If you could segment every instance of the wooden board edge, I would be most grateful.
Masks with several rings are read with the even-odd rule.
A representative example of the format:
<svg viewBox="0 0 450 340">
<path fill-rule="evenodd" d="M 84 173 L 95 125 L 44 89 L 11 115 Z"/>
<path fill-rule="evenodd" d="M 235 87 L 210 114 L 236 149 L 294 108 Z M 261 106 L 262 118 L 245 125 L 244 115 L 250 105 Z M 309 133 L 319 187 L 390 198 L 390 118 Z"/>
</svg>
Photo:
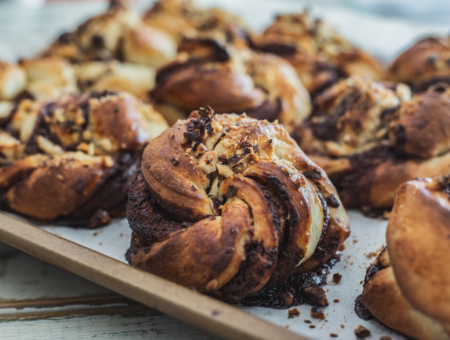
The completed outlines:
<svg viewBox="0 0 450 340">
<path fill-rule="evenodd" d="M 85 278 L 109 289 L 211 333 L 226 339 L 265 340 L 281 339 L 288 340 L 308 340 L 308 339 L 249 314 L 235 307 L 191 290 L 151 274 L 135 268 L 97 252 L 55 235 L 0 212 L 0 241 L 45 261 Z"/>
</svg>

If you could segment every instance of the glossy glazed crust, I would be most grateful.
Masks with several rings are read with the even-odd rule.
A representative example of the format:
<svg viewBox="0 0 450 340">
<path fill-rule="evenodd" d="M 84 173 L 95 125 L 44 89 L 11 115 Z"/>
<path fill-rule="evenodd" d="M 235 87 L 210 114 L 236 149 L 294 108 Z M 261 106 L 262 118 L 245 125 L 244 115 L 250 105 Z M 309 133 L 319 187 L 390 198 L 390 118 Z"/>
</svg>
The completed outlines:
<svg viewBox="0 0 450 340">
<path fill-rule="evenodd" d="M 306 11 L 300 14 L 278 15 L 272 25 L 268 27 L 262 35 L 256 39 L 256 47 L 262 51 L 276 54 L 286 59 L 294 66 L 300 79 L 310 93 L 314 95 L 338 81 L 342 77 L 348 77 L 354 75 L 366 76 L 375 80 L 382 79 L 382 71 L 380 63 L 374 58 L 353 46 L 341 36 L 324 21 L 312 18 L 309 13 Z"/>
<path fill-rule="evenodd" d="M 392 265 L 398 285 L 406 299 L 417 309 L 433 318 L 445 323 L 450 323 L 450 293 L 449 258 L 450 231 L 448 221 L 450 214 L 450 203 L 448 193 L 449 176 L 442 176 L 433 181 L 425 180 L 416 180 L 406 183 L 399 187 L 396 196 L 396 202 L 389 223 L 387 234 L 387 239 Z"/>
<path fill-rule="evenodd" d="M 267 284 L 272 285 L 283 284 L 295 269 L 301 271 L 317 267 L 340 247 L 349 234 L 348 217 L 337 197 L 336 191 L 322 170 L 309 160 L 290 137 L 282 126 L 231 114 L 214 115 L 210 108 L 193 112 L 188 120 L 180 121 L 149 144 L 143 153 L 142 174 L 138 174 L 131 188 L 127 211 L 133 234 L 129 257 L 131 264 L 186 286 L 191 286 L 200 291 L 211 293 L 227 300 L 236 302 L 258 291 Z M 320 260 L 316 253 L 322 254 Z"/>
<path fill-rule="evenodd" d="M 447 61 L 450 57 L 450 42 L 448 38 L 430 37 L 421 40 L 416 43 L 397 57 L 389 67 L 389 73 L 392 80 L 398 82 L 403 82 L 411 85 L 414 92 L 419 92 L 426 91 L 428 87 L 443 81 L 449 84 L 450 80 L 450 68 Z"/>
<path fill-rule="evenodd" d="M 310 102 L 309 95 L 295 75 L 295 72 L 287 62 L 273 55 L 254 53 L 246 48 L 236 49 L 231 46 L 209 38 L 197 38 L 183 41 L 180 45 L 182 52 L 176 60 L 159 69 L 156 78 L 156 85 L 151 95 L 162 114 L 173 124 L 177 119 L 184 119 L 191 110 L 209 105 L 213 107 L 220 113 L 230 112 L 239 114 L 245 112 L 251 117 L 273 121 L 278 119 L 289 131 L 310 113 Z"/>
<path fill-rule="evenodd" d="M 59 97 L 56 101 L 43 104 L 29 100 L 21 101 L 2 124 L 0 134 L 0 190 L 2 207 L 36 219 L 48 221 L 60 218 L 69 218 L 81 225 L 94 226 L 107 224 L 110 217 L 124 213 L 127 190 L 140 162 L 140 152 L 145 144 L 165 129 L 167 125 L 161 116 L 149 106 L 142 103 L 130 95 L 121 93 L 96 92 L 83 95 L 68 95 Z"/>
</svg>

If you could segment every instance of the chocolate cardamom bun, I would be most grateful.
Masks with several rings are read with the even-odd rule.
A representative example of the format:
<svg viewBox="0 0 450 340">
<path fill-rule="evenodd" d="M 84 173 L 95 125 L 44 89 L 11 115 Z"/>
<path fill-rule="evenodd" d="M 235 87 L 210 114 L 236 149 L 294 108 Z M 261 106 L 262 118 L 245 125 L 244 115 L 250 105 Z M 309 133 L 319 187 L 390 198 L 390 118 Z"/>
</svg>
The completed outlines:
<svg viewBox="0 0 450 340">
<path fill-rule="evenodd" d="M 405 83 L 411 86 L 413 92 L 425 92 L 429 87 L 441 82 L 450 83 L 450 66 L 449 62 L 450 56 L 450 40 L 448 37 L 444 38 L 438 37 L 428 37 L 417 42 L 411 47 L 398 56 L 392 63 L 389 68 L 389 75 L 392 81 Z"/>
<path fill-rule="evenodd" d="M 335 85 L 318 96 L 315 101 L 315 108 L 311 117 L 303 123 L 298 132 L 298 140 L 303 150 L 320 166 L 324 169 L 340 193 L 341 198 L 346 208 L 355 207 L 370 207 L 388 209 L 393 205 L 395 192 L 399 185 L 417 177 L 434 177 L 447 172 L 450 165 L 450 140 L 447 132 L 450 127 L 450 86 L 440 83 L 425 92 L 410 97 L 409 87 L 401 84 L 372 81 L 366 78 L 352 77 Z"/>
<path fill-rule="evenodd" d="M 387 248 L 381 252 L 376 261 L 367 270 L 362 297 L 362 303 L 379 321 L 392 328 L 416 339 L 423 340 L 433 339 L 440 340 L 450 340 L 450 256 L 449 252 L 450 240 L 450 230 L 448 222 L 450 215 L 450 203 L 449 199 L 450 175 L 433 179 L 416 179 L 401 185 L 397 191 L 394 208 L 390 217 L 386 235 L 387 241 Z"/>
<path fill-rule="evenodd" d="M 215 114 L 210 107 L 190 113 L 188 120 L 181 120 L 149 143 L 144 151 L 141 169 L 131 185 L 127 209 L 128 220 L 133 233 L 127 257 L 131 265 L 178 283 L 232 302 L 238 302 L 266 287 L 283 285 L 290 276 L 316 268 L 334 256 L 350 233 L 348 217 L 333 186 L 322 169 L 309 160 L 282 125 L 249 118 L 244 114 Z"/>
<path fill-rule="evenodd" d="M 355 47 L 341 36 L 323 20 L 313 18 L 307 10 L 300 14 L 294 14 L 278 15 L 272 25 L 267 28 L 263 34 L 256 39 L 255 44 L 256 48 L 262 51 L 276 54 L 284 58 L 292 64 L 305 87 L 313 96 L 336 82 L 340 79 L 355 75 L 367 76 L 375 80 L 382 79 L 382 69 L 380 63 L 373 57 Z"/>
<path fill-rule="evenodd" d="M 239 47 L 209 36 L 201 36 L 190 39 L 185 39 L 179 43 L 179 56 L 173 61 L 160 68 L 157 73 L 155 87 L 151 92 L 151 96 L 158 111 L 162 113 L 170 124 L 187 117 L 191 111 L 199 107 L 211 106 L 219 113 L 241 113 L 246 112 L 250 117 L 272 121 L 277 120 L 285 126 L 288 131 L 292 131 L 293 127 L 309 115 L 310 111 L 310 99 L 307 92 L 297 77 L 291 65 L 277 56 L 269 54 L 256 53 L 245 47 Z"/>
<path fill-rule="evenodd" d="M 38 101 L 24 100 L 20 101 L 9 114 L 0 121 L 0 204 L 3 209 L 22 214 L 38 220 L 48 221 L 60 219 L 68 220 L 73 224 L 93 227 L 109 223 L 110 216 L 124 215 L 128 189 L 133 176 L 139 168 L 142 149 L 148 141 L 158 135 L 167 128 L 167 123 L 150 105 L 144 104 L 129 94 L 110 92 L 92 92 L 81 95 L 64 95 L 54 101 L 43 103 Z"/>
<path fill-rule="evenodd" d="M 75 31 L 62 34 L 41 56 L 48 57 L 58 57 L 74 63 L 80 63 L 88 61 L 108 61 L 113 59 L 130 63 L 156 67 L 166 62 L 176 55 L 176 42 L 171 35 L 163 30 L 145 25 L 139 16 L 129 8 L 126 1 L 111 1 L 109 8 L 106 12 L 91 18 L 79 26 Z"/>
<path fill-rule="evenodd" d="M 241 18 L 235 15 L 218 8 L 213 8 L 205 9 L 198 7 L 191 0 L 159 0 L 144 14 L 143 20 L 146 25 L 165 31 L 172 36 L 175 40 L 179 42 L 185 38 L 193 38 L 207 34 L 215 37 L 215 39 L 220 39 L 235 43 L 251 44 L 251 40 L 249 30 Z"/>
</svg>

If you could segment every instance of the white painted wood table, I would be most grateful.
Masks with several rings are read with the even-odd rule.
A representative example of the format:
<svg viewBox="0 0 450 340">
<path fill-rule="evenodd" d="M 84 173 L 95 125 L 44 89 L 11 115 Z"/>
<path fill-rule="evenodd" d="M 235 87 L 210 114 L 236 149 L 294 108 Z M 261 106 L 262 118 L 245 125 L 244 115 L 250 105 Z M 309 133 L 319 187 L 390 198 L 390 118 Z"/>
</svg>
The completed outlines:
<svg viewBox="0 0 450 340">
<path fill-rule="evenodd" d="M 0 243 L 0 340 L 51 339 L 121 339 L 188 339 L 213 340 L 218 338 L 187 324 L 137 303 L 75 275 Z"/>
</svg>

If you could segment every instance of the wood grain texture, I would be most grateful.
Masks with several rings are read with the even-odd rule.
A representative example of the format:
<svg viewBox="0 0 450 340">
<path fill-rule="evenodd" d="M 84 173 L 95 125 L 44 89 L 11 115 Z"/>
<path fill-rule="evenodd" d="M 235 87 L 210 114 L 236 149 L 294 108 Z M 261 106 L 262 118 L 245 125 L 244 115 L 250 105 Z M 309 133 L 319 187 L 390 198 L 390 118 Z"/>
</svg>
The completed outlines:
<svg viewBox="0 0 450 340">
<path fill-rule="evenodd" d="M 132 299 L 182 320 L 219 336 L 229 339 L 306 339 L 250 315 L 231 306 L 132 267 L 54 235 L 4 214 L 0 214 L 0 240 L 10 245 L 50 263 L 63 268 Z"/>
</svg>

